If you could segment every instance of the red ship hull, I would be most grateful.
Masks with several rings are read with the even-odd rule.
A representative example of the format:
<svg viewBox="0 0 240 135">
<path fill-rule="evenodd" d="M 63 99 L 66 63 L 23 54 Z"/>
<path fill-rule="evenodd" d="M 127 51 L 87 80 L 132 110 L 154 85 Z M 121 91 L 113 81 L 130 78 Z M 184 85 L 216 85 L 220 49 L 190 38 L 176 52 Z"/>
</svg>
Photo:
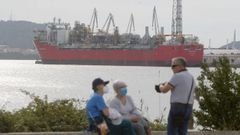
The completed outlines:
<svg viewBox="0 0 240 135">
<path fill-rule="evenodd" d="M 47 64 L 70 64 L 93 65 L 114 65 L 137 66 L 169 66 L 171 63 L 171 59 L 175 57 L 185 57 L 188 62 L 188 66 L 198 66 L 201 64 L 203 57 L 203 45 L 198 44 L 190 45 L 178 45 L 170 46 L 172 45 L 165 46 L 167 45 L 161 45 L 157 48 L 145 50 L 147 49 L 138 49 L 93 49 L 71 48 L 61 48 L 57 46 L 46 43 L 42 43 L 38 41 L 34 41 L 35 46 L 37 49 L 42 63 Z"/>
</svg>

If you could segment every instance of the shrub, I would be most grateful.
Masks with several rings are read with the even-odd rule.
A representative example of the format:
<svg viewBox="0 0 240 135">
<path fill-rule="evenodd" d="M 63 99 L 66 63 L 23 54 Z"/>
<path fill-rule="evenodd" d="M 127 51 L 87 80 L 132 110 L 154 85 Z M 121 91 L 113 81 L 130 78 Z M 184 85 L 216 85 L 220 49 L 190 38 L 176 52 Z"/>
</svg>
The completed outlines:
<svg viewBox="0 0 240 135">
<path fill-rule="evenodd" d="M 152 131 L 166 131 L 167 129 L 167 125 L 165 123 L 158 119 L 156 119 L 152 122 L 150 122 L 150 126 Z"/>
<path fill-rule="evenodd" d="M 50 103 L 46 95 L 42 100 L 40 97 L 25 91 L 22 91 L 32 99 L 28 106 L 21 109 L 13 113 L 2 110 L 0 112 L 0 132 L 35 132 L 58 131 L 79 131 L 87 128 L 87 118 L 85 114 L 85 110 L 82 109 L 80 101 L 75 99 L 71 99 L 57 100 Z"/>
<path fill-rule="evenodd" d="M 229 61 L 226 57 L 222 57 L 216 63 L 216 67 L 212 69 L 205 64 L 200 68 L 202 69 L 201 74 L 198 78 L 197 96 L 199 103 L 199 110 L 195 111 L 194 113 L 197 119 L 197 123 L 203 127 L 203 130 L 240 130 L 240 75 L 235 68 L 231 68 Z"/>
<path fill-rule="evenodd" d="M 4 110 L 0 110 L 0 132 L 10 132 L 14 130 L 14 119 L 15 119 L 13 114 L 10 112 Z"/>
</svg>

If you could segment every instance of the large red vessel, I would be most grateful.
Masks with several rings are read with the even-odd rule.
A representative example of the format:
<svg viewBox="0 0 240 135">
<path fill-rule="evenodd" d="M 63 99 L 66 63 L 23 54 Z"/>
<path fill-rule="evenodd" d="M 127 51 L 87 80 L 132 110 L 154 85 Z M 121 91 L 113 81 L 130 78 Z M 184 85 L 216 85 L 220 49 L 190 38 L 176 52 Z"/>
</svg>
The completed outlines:
<svg viewBox="0 0 240 135">
<path fill-rule="evenodd" d="M 41 30 L 35 31 L 36 34 L 34 42 L 35 46 L 37 49 L 42 63 L 47 64 L 72 64 L 95 65 L 116 65 L 151 66 L 167 66 L 171 64 L 171 59 L 175 57 L 185 57 L 189 66 L 198 66 L 201 64 L 203 57 L 203 45 L 198 43 L 198 38 L 191 35 L 186 36 L 182 34 L 181 12 L 176 12 L 172 27 L 172 34 L 168 35 L 164 35 L 164 28 L 161 28 L 161 32 L 160 32 L 157 19 L 156 9 L 154 7 L 153 20 L 153 26 L 155 30 L 155 35 L 151 37 L 147 26 L 145 29 L 145 35 L 142 37 L 136 34 L 132 34 L 132 29 L 134 29 L 134 20 L 132 14 L 129 23 L 127 33 L 123 34 L 119 34 L 118 27 L 115 26 L 112 14 L 110 14 L 102 29 L 96 32 L 94 31 L 95 25 L 98 23 L 96 10 L 94 10 L 93 16 L 90 25 L 86 26 L 83 23 L 75 22 L 75 25 L 72 29 L 69 24 L 63 23 L 59 20 L 58 22 L 54 19 L 53 23 L 48 23 L 46 30 Z M 109 34 L 109 28 L 112 23 L 113 25 L 113 33 Z M 178 7 L 173 9 L 180 9 L 182 3 L 178 2 Z"/>
<path fill-rule="evenodd" d="M 124 65 L 147 66 L 169 66 L 172 58 L 181 56 L 187 59 L 189 66 L 199 66 L 202 61 L 203 55 L 203 46 L 198 44 L 187 45 L 176 45 L 172 46 L 160 45 L 160 43 L 158 47 L 150 49 L 91 49 L 61 48 L 56 45 L 49 44 L 47 43 L 43 43 L 35 39 L 34 43 L 39 53 L 42 63 L 49 64 L 73 64 L 96 65 Z"/>
</svg>

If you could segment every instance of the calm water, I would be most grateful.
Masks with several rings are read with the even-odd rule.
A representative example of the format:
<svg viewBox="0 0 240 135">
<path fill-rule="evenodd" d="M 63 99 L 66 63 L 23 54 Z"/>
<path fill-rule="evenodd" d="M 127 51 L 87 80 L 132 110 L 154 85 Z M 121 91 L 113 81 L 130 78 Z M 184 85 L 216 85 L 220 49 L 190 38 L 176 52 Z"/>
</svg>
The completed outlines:
<svg viewBox="0 0 240 135">
<path fill-rule="evenodd" d="M 140 101 L 142 98 L 144 107 L 143 108 L 145 116 L 151 119 L 158 118 L 161 114 L 167 115 L 169 108 L 169 94 L 161 95 L 163 94 L 157 94 L 154 90 L 154 85 L 158 83 L 168 81 L 173 73 L 169 67 L 136 67 L 114 66 L 91 66 L 69 65 L 50 65 L 34 64 L 35 61 L 26 61 L 4 60 L 0 60 L 0 106 L 10 110 L 15 110 L 27 105 L 29 103 L 30 99 L 23 94 L 20 90 L 26 90 L 41 96 L 48 95 L 50 100 L 66 98 L 70 98 L 87 99 L 92 94 L 91 85 L 92 80 L 97 77 L 100 77 L 106 80 L 110 80 L 111 82 L 110 87 L 114 80 L 124 80 L 128 85 L 129 89 L 129 93 L 133 98 L 137 106 L 140 107 Z M 189 70 L 196 78 L 200 73 L 200 68 L 189 68 Z M 113 89 L 105 97 L 108 102 L 114 95 Z M 164 113 L 163 111 L 166 106 L 166 110 Z M 196 103 L 194 107 L 197 107 Z"/>
</svg>

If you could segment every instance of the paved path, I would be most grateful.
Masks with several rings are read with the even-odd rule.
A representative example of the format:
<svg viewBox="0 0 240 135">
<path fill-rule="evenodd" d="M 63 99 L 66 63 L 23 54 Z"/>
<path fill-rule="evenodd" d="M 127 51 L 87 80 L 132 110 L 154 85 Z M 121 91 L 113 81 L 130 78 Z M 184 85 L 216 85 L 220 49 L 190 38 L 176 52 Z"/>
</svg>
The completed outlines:
<svg viewBox="0 0 240 135">
<path fill-rule="evenodd" d="M 0 133 L 0 135 L 95 135 L 97 134 L 93 134 L 81 132 L 45 132 L 43 133 Z M 189 135 L 240 135 L 240 131 L 224 131 L 222 132 L 190 132 Z M 153 135 L 166 135 L 166 132 L 153 132 Z"/>
</svg>

